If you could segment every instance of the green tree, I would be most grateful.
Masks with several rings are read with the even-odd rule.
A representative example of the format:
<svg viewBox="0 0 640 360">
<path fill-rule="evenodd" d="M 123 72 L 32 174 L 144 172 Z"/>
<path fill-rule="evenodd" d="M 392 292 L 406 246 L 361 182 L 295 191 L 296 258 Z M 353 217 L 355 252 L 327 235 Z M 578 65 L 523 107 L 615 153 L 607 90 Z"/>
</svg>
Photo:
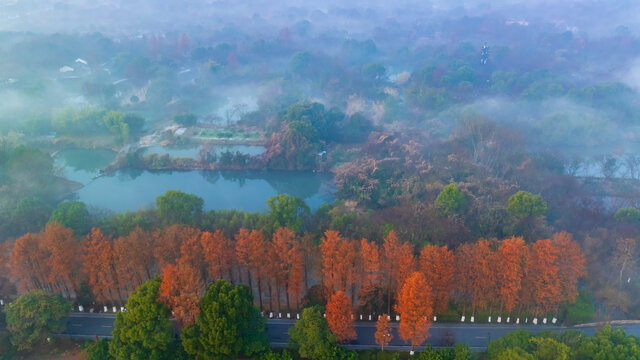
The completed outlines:
<svg viewBox="0 0 640 360">
<path fill-rule="evenodd" d="M 306 220 L 310 214 L 310 210 L 303 199 L 282 194 L 270 197 L 267 201 L 267 205 L 269 209 L 268 213 L 272 227 L 272 231 L 276 231 L 280 227 L 287 227 L 296 232 L 302 231 Z"/>
<path fill-rule="evenodd" d="M 473 354 L 470 348 L 467 344 L 459 343 L 458 343 L 454 346 L 453 351 L 453 355 L 452 360 L 471 360 L 473 355 Z"/>
<path fill-rule="evenodd" d="M 442 215 L 447 216 L 447 215 L 464 213 L 468 207 L 468 201 L 466 197 L 459 189 L 455 183 L 450 184 L 445 186 L 439 194 L 436 199 L 434 205 L 438 208 Z"/>
<path fill-rule="evenodd" d="M 283 350 L 282 353 L 278 353 L 271 351 L 267 353 L 263 354 L 263 356 L 259 359 L 264 360 L 294 360 L 294 358 L 287 350 Z"/>
<path fill-rule="evenodd" d="M 209 286 L 200 302 L 200 312 L 196 318 L 195 323 L 185 328 L 181 335 L 185 351 L 198 359 L 237 359 L 239 354 L 246 356 L 254 356 L 268 349 L 268 341 L 264 333 L 265 321 L 253 303 L 253 297 L 249 288 L 243 285 L 234 286 L 224 280 L 220 280 Z"/>
<path fill-rule="evenodd" d="M 640 209 L 632 207 L 622 208 L 616 211 L 614 216 L 616 220 L 628 222 L 634 224 L 640 224 Z"/>
<path fill-rule="evenodd" d="M 11 343 L 19 350 L 29 349 L 35 345 L 42 342 L 53 333 L 63 332 L 66 327 L 68 314 L 72 311 L 72 304 L 68 302 L 58 295 L 50 294 L 43 290 L 33 290 L 19 297 L 14 301 L 6 305 L 5 309 L 7 329 L 10 333 L 11 339 Z"/>
<path fill-rule="evenodd" d="M 193 126 L 195 125 L 197 121 L 197 117 L 195 114 L 191 113 L 181 113 L 183 114 L 178 114 L 173 117 L 174 122 L 175 122 L 181 125 L 188 126 Z"/>
<path fill-rule="evenodd" d="M 184 193 L 177 190 L 167 190 L 165 194 L 157 197 L 156 200 L 156 204 L 160 218 L 166 223 L 171 224 L 177 223 L 186 224 L 196 224 L 201 215 L 203 210 L 204 200 L 196 195 Z"/>
<path fill-rule="evenodd" d="M 90 215 L 83 202 L 75 201 L 67 201 L 59 204 L 57 208 L 54 210 L 49 219 L 49 224 L 57 223 L 65 227 L 72 229 L 76 235 L 85 235 L 89 230 L 91 225 L 90 220 Z"/>
<path fill-rule="evenodd" d="M 535 345 L 536 349 L 533 353 L 534 357 L 538 360 L 565 360 L 569 359 L 570 353 L 570 348 L 564 344 L 552 338 L 544 337 L 535 337 L 531 339 Z"/>
<path fill-rule="evenodd" d="M 493 357 L 488 357 L 488 359 L 503 360 L 536 360 L 534 356 L 528 353 L 524 350 L 520 348 L 514 348 L 510 349 L 506 349 Z"/>
<path fill-rule="evenodd" d="M 109 354 L 109 339 L 101 339 L 95 343 L 90 347 L 88 348 L 87 353 L 87 360 L 110 360 L 114 358 Z"/>
<path fill-rule="evenodd" d="M 579 294 L 576 298 L 574 304 L 567 304 L 562 311 L 565 319 L 565 323 L 571 325 L 588 322 L 592 319 L 594 314 L 595 308 L 589 296 L 585 290 L 581 290 Z"/>
<path fill-rule="evenodd" d="M 122 113 L 118 111 L 110 111 L 104 115 L 103 120 L 105 126 L 114 136 L 120 143 L 124 143 L 128 141 L 129 137 L 129 125 L 125 122 L 124 117 Z"/>
<path fill-rule="evenodd" d="M 294 327 L 289 329 L 289 346 L 296 351 L 301 357 L 316 360 L 325 360 L 333 359 L 334 346 L 336 342 L 336 337 L 331 333 L 326 320 L 322 314 L 322 308 L 318 306 L 312 306 L 304 309 L 299 320 L 296 321 Z"/>
<path fill-rule="evenodd" d="M 171 323 L 169 319 L 170 311 L 165 305 L 158 301 L 158 293 L 162 279 L 157 276 L 143 283 L 138 290 L 130 294 L 126 305 L 127 311 L 118 313 L 114 324 L 113 339 L 109 345 L 109 352 L 115 359 L 140 360 L 150 360 L 169 359 L 168 350 L 173 334 Z"/>
<path fill-rule="evenodd" d="M 487 347 L 487 359 L 498 359 L 500 354 L 509 349 L 517 348 L 522 349 L 525 353 L 534 350 L 530 340 L 531 338 L 531 334 L 524 330 L 516 330 L 497 340 L 490 342 Z"/>
<path fill-rule="evenodd" d="M 125 114 L 123 119 L 125 124 L 127 124 L 130 134 L 137 136 L 141 134 L 145 123 L 145 119 L 141 116 L 137 114 L 133 113 Z"/>
<path fill-rule="evenodd" d="M 610 326 L 606 326 L 599 331 L 595 333 L 593 337 L 583 337 L 577 344 L 577 348 L 574 348 L 574 358 L 579 359 L 600 359 L 605 360 L 628 359 L 640 359 L 640 338 L 633 336 L 627 336 L 624 330 L 617 328 L 615 330 Z"/>
<path fill-rule="evenodd" d="M 28 232 L 37 233 L 42 229 L 49 219 L 52 211 L 51 206 L 38 197 L 32 196 L 25 196 L 17 202 L 11 211 L 10 216 L 11 221 L 7 225 L 11 226 L 13 235 L 18 236 Z"/>
<path fill-rule="evenodd" d="M 540 195 L 534 195 L 528 192 L 523 191 L 519 191 L 510 197 L 508 201 L 507 211 L 517 218 L 521 220 L 529 218 L 536 218 L 545 214 L 547 210 L 547 205 Z"/>
</svg>

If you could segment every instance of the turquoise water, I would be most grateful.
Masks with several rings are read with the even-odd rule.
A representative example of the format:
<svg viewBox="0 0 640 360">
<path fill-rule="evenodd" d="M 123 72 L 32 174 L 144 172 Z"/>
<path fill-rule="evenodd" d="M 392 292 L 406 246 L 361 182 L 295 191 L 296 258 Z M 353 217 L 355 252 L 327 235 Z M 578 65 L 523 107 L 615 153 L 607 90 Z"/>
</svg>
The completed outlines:
<svg viewBox="0 0 640 360">
<path fill-rule="evenodd" d="M 54 165 L 58 168 L 62 168 L 62 175 L 68 179 L 86 185 L 95 177 L 100 174 L 98 172 L 112 162 L 115 156 L 115 152 L 107 149 L 68 149 L 58 152 L 54 157 Z"/>
<path fill-rule="evenodd" d="M 314 212 L 323 203 L 333 202 L 335 190 L 332 175 L 310 172 L 240 171 L 151 171 L 123 170 L 111 175 L 98 178 L 92 181 L 75 193 L 74 197 L 90 206 L 119 212 L 153 206 L 156 197 L 163 194 L 168 190 L 178 190 L 196 195 L 204 199 L 204 209 L 235 209 L 247 211 L 260 211 L 266 209 L 267 198 L 282 193 L 302 198 Z"/>
</svg>

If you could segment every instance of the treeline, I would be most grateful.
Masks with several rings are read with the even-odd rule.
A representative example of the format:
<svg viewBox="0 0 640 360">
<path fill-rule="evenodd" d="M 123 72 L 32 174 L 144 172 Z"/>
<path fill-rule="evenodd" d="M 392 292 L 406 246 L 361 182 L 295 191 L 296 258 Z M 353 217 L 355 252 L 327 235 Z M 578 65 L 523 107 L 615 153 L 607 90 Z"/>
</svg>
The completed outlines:
<svg viewBox="0 0 640 360">
<path fill-rule="evenodd" d="M 269 237 L 263 231 L 240 228 L 231 238 L 221 230 L 205 231 L 187 225 L 175 224 L 149 231 L 137 227 L 127 235 L 115 237 L 105 235 L 101 229 L 95 227 L 85 237 L 77 238 L 71 229 L 52 222 L 41 233 L 25 235 L 17 239 L 12 248 L 5 251 L 10 276 L 20 290 L 43 289 L 86 304 L 124 304 L 129 293 L 157 274 L 163 274 L 162 293 L 180 323 L 190 323 L 197 312 L 198 301 L 206 285 L 218 279 L 247 285 L 254 295 L 261 310 L 279 312 L 294 312 L 304 305 L 325 304 L 332 293 L 343 291 L 361 314 L 394 314 L 399 289 L 414 272 L 421 272 L 426 278 L 435 315 L 447 312 L 452 301 L 464 316 L 469 308 L 472 316 L 479 310 L 511 315 L 514 319 L 523 311 L 534 316 L 556 315 L 560 305 L 574 302 L 578 292 L 578 280 L 584 273 L 585 259 L 579 246 L 568 233 L 557 233 L 550 239 L 539 240 L 529 245 L 521 238 L 513 237 L 501 241 L 481 239 L 474 243 L 463 244 L 454 250 L 444 246 L 426 245 L 418 253 L 413 245 L 400 239 L 392 229 L 380 244 L 366 239 L 357 240 L 343 237 L 336 231 L 327 230 L 318 244 L 312 235 L 299 235 L 287 227 L 277 227 Z"/>
<path fill-rule="evenodd" d="M 489 343 L 486 355 L 486 360 L 511 359 L 528 359 L 532 360 L 555 359 L 635 359 L 640 358 L 640 338 L 633 335 L 628 335 L 620 328 L 614 329 L 610 326 L 605 326 L 591 337 L 579 331 L 571 330 L 559 334 L 548 332 L 542 332 L 532 336 L 529 332 L 522 330 L 513 331 L 502 338 Z"/>
</svg>

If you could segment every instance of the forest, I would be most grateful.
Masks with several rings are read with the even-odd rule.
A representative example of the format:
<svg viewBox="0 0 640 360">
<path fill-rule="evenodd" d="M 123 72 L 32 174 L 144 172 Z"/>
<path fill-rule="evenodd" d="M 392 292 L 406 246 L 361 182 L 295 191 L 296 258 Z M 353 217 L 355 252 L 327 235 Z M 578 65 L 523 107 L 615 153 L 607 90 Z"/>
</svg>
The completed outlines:
<svg viewBox="0 0 640 360">
<path fill-rule="evenodd" d="M 48 334 L 64 332 L 69 315 L 116 313 L 112 340 L 99 340 L 78 351 L 92 359 L 154 358 L 375 359 L 408 358 L 408 347 L 423 359 L 565 359 L 637 357 L 637 332 L 626 333 L 614 324 L 640 319 L 640 165 L 639 144 L 640 28 L 632 14 L 640 8 L 632 1 L 505 1 L 486 4 L 470 0 L 322 3 L 195 1 L 185 4 L 169 1 L 0 1 L 0 307 L 0 359 L 46 350 Z M 553 327 L 541 332 L 515 331 L 500 339 L 488 337 L 481 348 L 437 337 L 435 327 L 447 323 Z M 293 320 L 285 349 L 270 348 L 266 333 L 273 319 Z M 377 327 L 375 342 L 382 348 L 353 351 L 360 321 Z M 21 322 L 36 313 L 31 305 L 52 316 L 50 324 L 36 331 Z M 219 318 L 245 340 L 211 340 L 222 332 Z M 153 346 L 134 335 L 143 327 L 159 329 Z M 598 331 L 555 331 L 587 323 L 598 323 Z M 393 348 L 400 337 L 406 348 Z"/>
</svg>

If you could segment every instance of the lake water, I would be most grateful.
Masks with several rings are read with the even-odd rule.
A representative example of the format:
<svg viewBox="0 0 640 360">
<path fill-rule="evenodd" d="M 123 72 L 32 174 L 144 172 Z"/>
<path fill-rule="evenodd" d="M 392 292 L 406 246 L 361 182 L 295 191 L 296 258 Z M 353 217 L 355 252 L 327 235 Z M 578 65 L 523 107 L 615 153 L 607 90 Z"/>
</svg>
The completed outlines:
<svg viewBox="0 0 640 360">
<path fill-rule="evenodd" d="M 104 168 L 112 162 L 115 156 L 115 152 L 107 149 L 67 149 L 59 152 L 54 156 L 54 166 L 61 169 L 61 175 L 70 180 L 86 185 L 95 177 L 99 175 L 100 170 Z"/>
<path fill-rule="evenodd" d="M 95 179 L 74 194 L 74 198 L 91 206 L 118 212 L 129 210 L 135 211 L 142 207 L 152 207 L 155 203 L 155 198 L 169 190 L 178 190 L 196 195 L 204 199 L 204 209 L 235 209 L 249 211 L 260 211 L 266 209 L 267 198 L 282 193 L 302 198 L 314 212 L 323 203 L 333 202 L 335 190 L 332 175 L 309 172 L 237 171 L 149 171 L 123 170 L 111 175 Z"/>
<path fill-rule="evenodd" d="M 58 152 L 54 158 L 56 167 L 61 168 L 62 175 L 71 180 L 85 185 L 71 196 L 91 206 L 119 212 L 154 206 L 156 196 L 162 195 L 168 190 L 178 190 L 196 195 L 204 199 L 204 209 L 235 209 L 249 211 L 260 211 L 266 208 L 266 202 L 269 197 L 279 194 L 286 194 L 302 198 L 312 210 L 318 209 L 322 203 L 333 202 L 335 191 L 333 177 L 329 174 L 309 172 L 259 171 L 158 171 L 122 170 L 107 176 L 96 177 L 100 171 L 112 161 L 115 155 L 114 151 L 102 149 L 89 150 L 83 149 L 69 149 Z M 265 150 L 262 146 L 228 145 L 216 147 L 216 152 L 227 150 L 253 154 L 258 154 Z"/>
</svg>

